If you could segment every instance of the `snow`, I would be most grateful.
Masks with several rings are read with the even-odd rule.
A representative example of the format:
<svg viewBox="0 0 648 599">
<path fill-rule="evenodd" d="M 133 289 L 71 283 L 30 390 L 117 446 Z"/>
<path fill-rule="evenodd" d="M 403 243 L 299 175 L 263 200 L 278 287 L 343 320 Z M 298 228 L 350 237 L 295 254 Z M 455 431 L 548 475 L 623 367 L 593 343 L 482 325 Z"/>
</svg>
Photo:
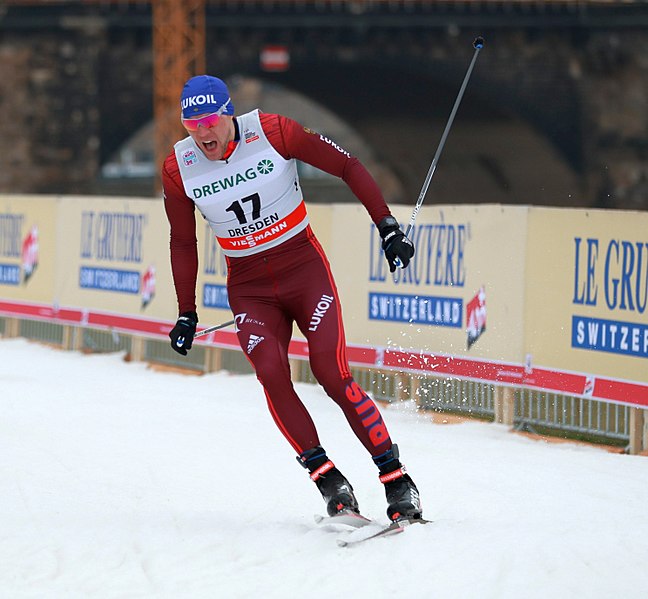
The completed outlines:
<svg viewBox="0 0 648 599">
<path fill-rule="evenodd" d="M 451 425 L 435 424 L 408 404 L 382 408 L 389 430 L 422 494 L 426 516 L 435 523 L 410 527 L 403 534 L 342 549 L 335 542 L 349 532 L 316 525 L 312 515 L 324 512 L 323 501 L 269 416 L 262 391 L 255 377 L 221 373 L 199 376 L 154 371 L 145 364 L 124 362 L 123 355 L 88 355 L 60 351 L 20 339 L 0 339 L 0 598 L 313 598 L 352 597 L 360 599 L 397 596 L 441 598 L 648 598 L 648 463 L 645 457 L 631 457 L 577 444 L 551 444 L 512 434 L 502 426 L 479 422 Z M 372 462 L 345 422 L 340 410 L 315 385 L 296 385 L 318 425 L 323 446 L 354 485 L 363 513 L 386 522 L 384 494 Z"/>
</svg>

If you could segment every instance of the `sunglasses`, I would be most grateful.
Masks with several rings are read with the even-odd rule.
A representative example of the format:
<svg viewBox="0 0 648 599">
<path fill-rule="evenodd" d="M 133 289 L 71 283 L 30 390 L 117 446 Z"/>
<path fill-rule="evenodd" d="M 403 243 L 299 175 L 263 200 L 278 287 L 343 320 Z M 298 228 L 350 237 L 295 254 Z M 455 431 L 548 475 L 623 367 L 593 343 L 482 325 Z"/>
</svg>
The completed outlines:
<svg viewBox="0 0 648 599">
<path fill-rule="evenodd" d="M 230 102 L 229 98 L 226 103 L 221 106 L 218 111 L 196 118 L 181 118 L 181 121 L 185 129 L 189 132 L 194 132 L 198 131 L 199 127 L 210 128 L 215 126 Z"/>
</svg>

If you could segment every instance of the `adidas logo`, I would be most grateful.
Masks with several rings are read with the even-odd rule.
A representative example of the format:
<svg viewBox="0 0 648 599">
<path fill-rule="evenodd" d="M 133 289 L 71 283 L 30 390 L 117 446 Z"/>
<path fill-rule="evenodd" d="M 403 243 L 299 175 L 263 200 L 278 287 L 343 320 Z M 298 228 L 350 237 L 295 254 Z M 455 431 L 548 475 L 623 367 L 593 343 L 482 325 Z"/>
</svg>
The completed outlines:
<svg viewBox="0 0 648 599">
<path fill-rule="evenodd" d="M 264 336 L 259 336 L 252 334 L 250 334 L 248 342 L 247 350 L 246 351 L 248 355 L 252 352 L 252 351 L 260 342 L 264 340 Z"/>
</svg>

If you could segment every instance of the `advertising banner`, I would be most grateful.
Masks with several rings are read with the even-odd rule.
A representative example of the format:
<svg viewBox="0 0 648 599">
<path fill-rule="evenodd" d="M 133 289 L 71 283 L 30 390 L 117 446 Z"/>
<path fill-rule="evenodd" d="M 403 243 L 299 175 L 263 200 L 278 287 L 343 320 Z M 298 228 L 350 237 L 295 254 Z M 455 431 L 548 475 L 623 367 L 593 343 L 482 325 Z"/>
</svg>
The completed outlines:
<svg viewBox="0 0 648 599">
<path fill-rule="evenodd" d="M 411 234 L 417 251 L 409 267 L 390 274 L 377 230 L 362 205 L 352 204 L 309 205 L 310 224 L 328 255 L 341 299 L 350 362 L 356 365 L 458 377 L 648 406 L 648 237 L 648 214 L 635 212 L 486 205 L 423 206 Z M 90 326 L 165 338 L 178 315 L 169 257 L 169 227 L 161 198 L 157 199 L 0 195 L 0 314 Z M 227 262 L 207 224 L 196 211 L 199 264 L 196 299 L 201 329 L 233 320 L 226 291 Z M 202 337 L 198 342 L 238 348 L 233 326 Z M 308 358 L 308 346 L 296 328 L 290 356 Z M 411 212 L 408 206 L 394 206 L 393 213 L 406 228 Z"/>
<path fill-rule="evenodd" d="M 481 206 L 442 206 L 424 207 L 420 212 L 411 235 L 417 252 L 407 269 L 390 273 L 376 228 L 371 222 L 364 208 L 350 205 L 335 205 L 333 209 L 333 227 L 328 250 L 342 299 L 348 342 L 374 346 L 411 349 L 418 351 L 519 362 L 522 356 L 526 209 L 521 207 Z M 396 218 L 406 226 L 410 213 L 398 206 L 394 211 Z"/>
<path fill-rule="evenodd" d="M 60 205 L 58 219 L 58 240 L 57 257 L 60 267 L 55 286 L 54 302 L 80 310 L 82 314 L 82 322 L 127 328 L 125 320 L 137 318 L 147 321 L 162 319 L 174 320 L 177 314 L 174 293 L 169 273 L 169 229 L 161 200 L 88 197 L 68 197 Z M 105 312 L 105 317 L 98 316 L 97 312 Z"/>
<path fill-rule="evenodd" d="M 575 211 L 544 208 L 530 208 L 528 234 L 529 239 L 526 272 L 525 350 L 530 364 L 569 369 L 592 375 L 599 375 L 648 383 L 648 213 L 594 210 Z"/>
<path fill-rule="evenodd" d="M 52 303 L 54 296 L 54 286 L 57 267 L 56 239 L 56 225 L 59 202 L 55 198 L 39 196 L 18 196 L 2 195 L 0 199 L 0 298 L 8 300 L 20 300 L 24 302 L 45 303 Z"/>
</svg>

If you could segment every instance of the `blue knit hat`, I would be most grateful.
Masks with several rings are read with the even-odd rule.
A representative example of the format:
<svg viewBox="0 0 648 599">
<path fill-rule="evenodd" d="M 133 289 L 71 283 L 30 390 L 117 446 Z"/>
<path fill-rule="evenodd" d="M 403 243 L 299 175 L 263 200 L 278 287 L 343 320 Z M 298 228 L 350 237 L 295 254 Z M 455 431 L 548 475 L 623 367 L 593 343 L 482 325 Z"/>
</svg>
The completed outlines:
<svg viewBox="0 0 648 599">
<path fill-rule="evenodd" d="M 207 75 L 200 75 L 191 78 L 186 82 L 181 95 L 181 110 L 182 118 L 186 119 L 194 117 L 197 115 L 218 112 L 221 114 L 230 115 L 234 115 L 234 108 L 232 104 L 227 86 L 221 79 Z"/>
</svg>

